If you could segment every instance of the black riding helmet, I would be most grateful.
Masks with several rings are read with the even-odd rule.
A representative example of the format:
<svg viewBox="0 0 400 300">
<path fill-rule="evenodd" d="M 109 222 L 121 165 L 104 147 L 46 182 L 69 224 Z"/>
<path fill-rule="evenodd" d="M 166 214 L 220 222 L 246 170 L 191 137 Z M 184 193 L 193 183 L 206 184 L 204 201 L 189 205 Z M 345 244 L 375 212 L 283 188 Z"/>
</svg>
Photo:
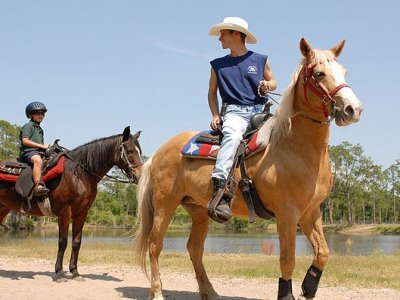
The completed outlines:
<svg viewBox="0 0 400 300">
<path fill-rule="evenodd" d="M 29 116 L 32 112 L 36 111 L 40 111 L 47 112 L 47 109 L 45 105 L 41 102 L 30 102 L 26 107 L 25 112 L 27 117 L 29 118 Z"/>
</svg>

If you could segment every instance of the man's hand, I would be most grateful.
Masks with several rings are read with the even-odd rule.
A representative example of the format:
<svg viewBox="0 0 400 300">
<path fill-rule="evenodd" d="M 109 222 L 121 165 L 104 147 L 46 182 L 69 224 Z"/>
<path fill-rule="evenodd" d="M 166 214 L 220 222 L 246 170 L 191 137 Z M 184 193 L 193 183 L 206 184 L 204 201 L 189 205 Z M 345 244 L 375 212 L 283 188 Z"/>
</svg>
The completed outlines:
<svg viewBox="0 0 400 300">
<path fill-rule="evenodd" d="M 218 125 L 222 123 L 221 120 L 220 116 L 219 115 L 214 117 L 213 118 L 213 119 L 210 124 L 210 126 L 214 131 L 218 131 Z"/>
<path fill-rule="evenodd" d="M 261 92 L 264 94 L 266 94 L 271 90 L 270 87 L 269 81 L 265 80 L 261 80 L 259 84 Z"/>
</svg>

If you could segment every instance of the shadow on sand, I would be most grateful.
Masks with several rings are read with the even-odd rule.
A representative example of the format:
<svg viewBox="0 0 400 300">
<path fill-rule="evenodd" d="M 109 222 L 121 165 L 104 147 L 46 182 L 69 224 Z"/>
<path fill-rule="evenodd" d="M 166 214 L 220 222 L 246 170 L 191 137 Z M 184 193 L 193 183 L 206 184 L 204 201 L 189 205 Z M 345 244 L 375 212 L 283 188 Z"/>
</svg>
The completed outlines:
<svg viewBox="0 0 400 300">
<path fill-rule="evenodd" d="M 149 288 L 135 287 L 120 287 L 116 289 L 121 294 L 122 297 L 137 300 L 145 300 L 149 299 Z M 199 300 L 200 298 L 198 292 L 179 291 L 167 290 L 163 290 L 163 295 L 166 300 Z M 220 295 L 222 299 L 227 300 L 261 300 L 256 298 L 236 297 L 225 297 L 222 295 Z"/>
<path fill-rule="evenodd" d="M 34 276 L 47 276 L 55 280 L 56 277 L 54 272 L 45 271 L 41 272 L 27 271 L 0 270 L 0 277 L 7 278 L 12 280 L 29 279 L 34 279 Z M 80 281 L 84 281 L 86 279 L 96 280 L 109 281 L 121 282 L 124 280 L 111 276 L 106 273 L 98 275 L 99 274 L 81 274 Z M 67 273 L 63 276 L 68 280 L 74 280 L 70 274 Z"/>
</svg>

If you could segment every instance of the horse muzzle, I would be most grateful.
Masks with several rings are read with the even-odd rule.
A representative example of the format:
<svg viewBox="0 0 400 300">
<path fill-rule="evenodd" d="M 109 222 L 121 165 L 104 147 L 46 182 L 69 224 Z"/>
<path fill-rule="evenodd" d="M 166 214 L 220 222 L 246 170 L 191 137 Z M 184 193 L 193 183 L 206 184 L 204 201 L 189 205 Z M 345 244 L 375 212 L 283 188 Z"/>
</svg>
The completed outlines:
<svg viewBox="0 0 400 300">
<path fill-rule="evenodd" d="M 130 173 L 132 181 L 133 181 L 133 183 L 137 184 L 140 178 L 141 173 L 142 169 L 142 165 L 139 165 L 139 166 L 132 168 Z"/>
<path fill-rule="evenodd" d="M 335 109 L 335 123 L 339 126 L 347 126 L 354 123 L 358 122 L 360 120 L 363 109 L 361 102 L 357 103 L 359 104 L 347 104 L 342 106 L 344 107 L 336 106 Z"/>
</svg>

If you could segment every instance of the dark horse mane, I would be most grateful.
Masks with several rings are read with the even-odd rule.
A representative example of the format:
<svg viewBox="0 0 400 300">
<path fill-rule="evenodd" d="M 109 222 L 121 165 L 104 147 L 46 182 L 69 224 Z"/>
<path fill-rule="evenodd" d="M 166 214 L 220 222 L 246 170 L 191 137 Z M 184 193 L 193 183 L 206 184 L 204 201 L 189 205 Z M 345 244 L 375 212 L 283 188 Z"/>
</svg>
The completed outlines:
<svg viewBox="0 0 400 300">
<path fill-rule="evenodd" d="M 122 140 L 122 134 L 118 134 L 113 136 L 102 138 L 97 139 L 80 146 L 72 150 L 68 153 L 71 158 L 75 161 L 74 168 L 77 169 L 83 169 L 93 173 L 99 175 L 110 167 L 110 163 L 116 151 L 119 144 Z"/>
</svg>

